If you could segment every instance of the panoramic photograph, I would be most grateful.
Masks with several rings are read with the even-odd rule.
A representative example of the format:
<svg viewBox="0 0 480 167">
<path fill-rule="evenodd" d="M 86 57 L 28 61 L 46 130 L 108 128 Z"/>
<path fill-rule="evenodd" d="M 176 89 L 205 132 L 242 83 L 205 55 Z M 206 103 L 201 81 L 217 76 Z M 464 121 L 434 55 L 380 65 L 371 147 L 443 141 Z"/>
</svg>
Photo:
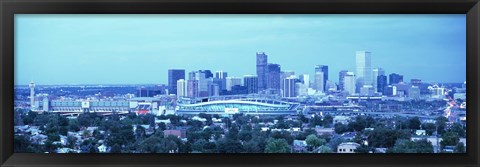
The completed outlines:
<svg viewBox="0 0 480 167">
<path fill-rule="evenodd" d="M 257 153 L 388 153 L 466 153 L 466 16 L 462 14 L 403 15 L 387 14 L 214 14 L 157 14 L 153 15 L 55 14 L 16 14 L 14 21 L 15 58 L 14 73 L 14 152 L 19 153 Z"/>
</svg>

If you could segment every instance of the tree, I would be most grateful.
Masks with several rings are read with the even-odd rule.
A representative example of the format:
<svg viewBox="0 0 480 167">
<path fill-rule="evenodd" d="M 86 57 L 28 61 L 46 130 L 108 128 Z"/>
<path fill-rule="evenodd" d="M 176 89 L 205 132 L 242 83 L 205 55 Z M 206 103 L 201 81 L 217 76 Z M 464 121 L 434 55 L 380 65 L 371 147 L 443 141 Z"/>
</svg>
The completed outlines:
<svg viewBox="0 0 480 167">
<path fill-rule="evenodd" d="M 262 153 L 263 151 L 262 146 L 261 148 L 260 143 L 255 140 L 251 140 L 243 144 L 243 149 L 244 149 L 246 153 Z"/>
<path fill-rule="evenodd" d="M 414 117 L 408 120 L 408 125 L 409 129 L 413 130 L 420 129 L 420 127 L 421 123 L 419 118 L 418 117 Z"/>
<path fill-rule="evenodd" d="M 284 139 L 270 139 L 267 143 L 266 147 L 264 152 L 267 153 L 289 153 L 291 151 L 289 146 L 286 140 Z"/>
<path fill-rule="evenodd" d="M 464 137 L 466 136 L 466 132 L 464 128 L 461 124 L 457 123 L 453 123 L 449 130 L 449 131 L 457 133 L 459 136 L 460 137 Z"/>
<path fill-rule="evenodd" d="M 310 149 L 311 150 L 312 150 L 320 146 L 325 144 L 326 142 L 326 140 L 324 139 L 320 139 L 315 135 L 312 134 L 312 135 L 307 136 L 306 140 L 305 140 Z"/>
<path fill-rule="evenodd" d="M 116 145 L 113 145 L 110 151 L 110 153 L 121 153 L 121 148 L 118 144 L 114 144 Z"/>
<path fill-rule="evenodd" d="M 333 117 L 330 115 L 328 114 L 324 116 L 323 121 L 323 126 L 327 128 L 330 128 L 332 123 L 333 123 Z"/>
<path fill-rule="evenodd" d="M 409 130 L 394 129 L 378 128 L 378 127 L 372 131 L 368 137 L 369 145 L 375 147 L 385 147 L 383 148 L 393 147 L 397 139 L 409 139 L 411 136 L 411 132 L 410 134 Z"/>
<path fill-rule="evenodd" d="M 331 149 L 332 150 L 337 150 L 338 145 L 345 141 L 342 137 L 338 136 L 334 136 L 327 144 L 327 147 L 328 145 Z"/>
<path fill-rule="evenodd" d="M 465 153 L 466 151 L 465 147 L 463 142 L 459 142 L 456 146 L 454 150 L 455 153 Z"/>
<path fill-rule="evenodd" d="M 348 126 L 341 123 L 338 123 L 334 125 L 334 129 L 337 134 L 342 134 L 349 131 L 348 128 Z"/>
<path fill-rule="evenodd" d="M 68 130 L 74 132 L 80 131 L 80 127 L 79 123 L 77 119 L 72 119 L 70 120 L 69 121 L 68 126 Z"/>
<path fill-rule="evenodd" d="M 74 136 L 70 135 L 67 137 L 67 142 L 70 148 L 75 148 L 77 140 L 78 139 Z"/>
<path fill-rule="evenodd" d="M 444 132 L 445 134 L 446 122 L 448 122 L 448 119 L 447 118 L 443 116 L 440 116 L 436 118 L 436 125 L 438 128 L 437 130 L 438 134 L 443 135 Z"/>
<path fill-rule="evenodd" d="M 444 148 L 446 146 L 456 146 L 459 142 L 459 135 L 455 132 L 451 132 L 451 131 L 449 132 L 445 132 L 442 136 L 442 141 L 440 143 L 442 148 Z"/>
<path fill-rule="evenodd" d="M 423 129 L 427 132 L 425 133 L 430 136 L 431 135 L 436 131 L 436 125 L 433 123 L 425 123 L 421 125 L 422 129 Z"/>
<path fill-rule="evenodd" d="M 200 152 L 204 152 L 204 147 L 208 142 L 204 139 L 200 139 L 198 140 L 194 143 L 192 145 L 192 151 L 196 151 L 202 153 Z"/>
<path fill-rule="evenodd" d="M 393 153 L 433 153 L 433 146 L 430 142 L 425 139 L 416 141 L 412 141 L 404 139 L 400 139 L 398 140 L 397 140 L 393 148 L 390 149 L 386 152 Z"/>
<path fill-rule="evenodd" d="M 330 147 L 326 146 L 327 145 L 323 145 L 321 146 L 316 150 L 318 150 L 317 153 L 333 153 L 333 152 Z"/>
</svg>

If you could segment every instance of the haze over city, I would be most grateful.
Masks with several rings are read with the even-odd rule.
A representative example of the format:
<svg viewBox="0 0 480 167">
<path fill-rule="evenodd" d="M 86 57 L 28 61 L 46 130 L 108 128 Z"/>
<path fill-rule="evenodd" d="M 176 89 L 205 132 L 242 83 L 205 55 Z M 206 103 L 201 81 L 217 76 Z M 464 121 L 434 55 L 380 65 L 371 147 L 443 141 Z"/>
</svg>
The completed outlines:
<svg viewBox="0 0 480 167">
<path fill-rule="evenodd" d="M 343 70 L 355 71 L 355 52 L 363 50 L 372 52 L 372 68 L 385 68 L 386 74 L 399 73 L 405 76 L 405 80 L 420 78 L 425 82 L 451 82 L 464 83 L 466 76 L 465 15 L 15 15 L 15 85 L 26 85 L 32 80 L 41 85 L 56 84 L 167 84 L 167 69 L 184 69 L 188 72 L 203 69 L 227 71 L 232 76 L 255 75 L 255 52 L 264 52 L 269 55 L 269 62 L 280 64 L 283 71 L 293 71 L 297 74 L 309 74 L 313 76 L 315 64 L 329 65 L 330 80 L 338 82 L 338 71 Z"/>
</svg>

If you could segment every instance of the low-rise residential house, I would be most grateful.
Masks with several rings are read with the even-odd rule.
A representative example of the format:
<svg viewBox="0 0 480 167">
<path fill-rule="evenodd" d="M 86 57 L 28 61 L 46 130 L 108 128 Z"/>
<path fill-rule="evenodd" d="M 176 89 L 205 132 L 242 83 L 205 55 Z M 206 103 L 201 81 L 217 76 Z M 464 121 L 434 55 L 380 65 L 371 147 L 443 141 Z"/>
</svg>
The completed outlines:
<svg viewBox="0 0 480 167">
<path fill-rule="evenodd" d="M 307 150 L 307 144 L 305 140 L 294 140 L 293 143 L 293 150 L 295 153 L 299 153 L 306 152 Z"/>
<path fill-rule="evenodd" d="M 375 148 L 375 153 L 386 153 L 387 152 L 387 148 Z"/>
<path fill-rule="evenodd" d="M 361 146 L 360 145 L 360 144 L 352 142 L 346 142 L 339 144 L 337 148 L 337 153 L 355 153 L 356 149 Z"/>
<path fill-rule="evenodd" d="M 350 117 L 346 116 L 334 116 L 333 120 L 333 124 L 341 123 L 345 125 L 349 123 L 350 119 Z"/>
<path fill-rule="evenodd" d="M 48 138 L 48 136 L 42 134 L 39 134 L 31 136 L 30 141 L 31 139 L 32 143 L 42 145 L 44 145 L 46 141 Z"/>
<path fill-rule="evenodd" d="M 420 136 L 425 136 L 426 134 L 426 130 L 416 130 L 415 133 L 415 135 Z"/>
<path fill-rule="evenodd" d="M 105 145 L 104 144 L 100 145 L 99 147 L 97 147 L 100 153 L 106 153 L 108 151 L 108 147 Z"/>
<path fill-rule="evenodd" d="M 180 129 L 178 130 L 164 130 L 164 136 L 166 137 L 170 135 L 176 136 L 180 138 L 186 138 L 186 130 Z"/>
<path fill-rule="evenodd" d="M 341 135 L 340 136 L 345 140 L 353 140 L 356 134 L 356 132 L 348 132 L 344 133 Z"/>
<path fill-rule="evenodd" d="M 318 126 L 317 127 L 316 125 L 315 130 L 318 136 L 319 135 L 333 135 L 335 132 L 334 128 L 325 128 Z"/>
</svg>

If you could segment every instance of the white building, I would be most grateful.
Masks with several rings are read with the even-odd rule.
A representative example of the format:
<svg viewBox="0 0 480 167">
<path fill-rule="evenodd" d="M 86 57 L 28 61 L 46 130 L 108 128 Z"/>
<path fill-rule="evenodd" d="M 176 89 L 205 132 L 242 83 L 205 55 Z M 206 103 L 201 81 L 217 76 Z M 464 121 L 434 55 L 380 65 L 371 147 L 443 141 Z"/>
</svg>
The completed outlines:
<svg viewBox="0 0 480 167">
<path fill-rule="evenodd" d="M 344 78 L 344 90 L 348 92 L 349 94 L 350 95 L 354 94 L 356 89 L 356 85 L 355 74 L 352 72 L 347 72 L 347 73 Z"/>
<path fill-rule="evenodd" d="M 307 88 L 311 87 L 310 86 L 310 76 L 307 74 L 303 74 L 298 77 L 303 81 L 303 83 L 306 87 Z"/>
<path fill-rule="evenodd" d="M 177 92 L 176 92 L 178 97 L 182 97 L 186 96 L 186 81 L 183 79 L 179 79 L 177 82 Z"/>
<path fill-rule="evenodd" d="M 337 153 L 355 153 L 356 149 L 360 146 L 360 144 L 352 142 L 345 142 L 340 144 L 339 144 L 337 148 Z"/>
<path fill-rule="evenodd" d="M 371 52 L 365 51 L 357 51 L 356 54 L 356 78 L 359 88 L 363 87 L 363 85 L 372 85 L 372 76 L 371 57 Z"/>
</svg>

